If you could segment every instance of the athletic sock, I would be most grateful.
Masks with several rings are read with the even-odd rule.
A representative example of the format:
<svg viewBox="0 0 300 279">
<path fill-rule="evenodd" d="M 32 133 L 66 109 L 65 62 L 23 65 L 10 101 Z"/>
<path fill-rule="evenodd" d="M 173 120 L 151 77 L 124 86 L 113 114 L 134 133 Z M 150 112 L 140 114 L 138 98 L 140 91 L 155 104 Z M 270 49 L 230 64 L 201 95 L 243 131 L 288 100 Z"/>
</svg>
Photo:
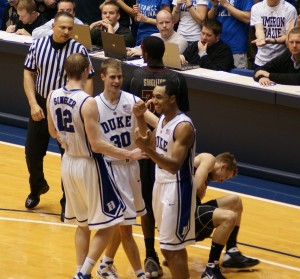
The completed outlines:
<svg viewBox="0 0 300 279">
<path fill-rule="evenodd" d="M 229 238 L 226 244 L 226 251 L 227 251 L 232 248 L 237 247 L 237 237 L 239 230 L 240 227 L 239 226 L 235 226 L 229 237 Z"/>
<path fill-rule="evenodd" d="M 137 277 L 138 278 L 139 278 L 145 275 L 144 271 L 141 269 L 136 271 L 135 272 L 135 273 Z"/>
<path fill-rule="evenodd" d="M 219 261 L 221 253 L 225 245 L 218 244 L 214 242 L 213 241 L 211 247 L 210 251 L 208 263 L 214 263 Z"/>
<path fill-rule="evenodd" d="M 76 273 L 80 272 L 80 271 L 82 267 L 82 265 L 77 265 L 76 268 Z"/>
<path fill-rule="evenodd" d="M 96 262 L 92 259 L 87 257 L 85 260 L 85 261 L 80 271 L 83 275 L 89 274 L 87 275 L 91 274 L 93 268 Z"/>
<path fill-rule="evenodd" d="M 102 260 L 103 263 L 113 263 L 114 259 L 109 257 L 105 255 L 104 256 Z"/>
<path fill-rule="evenodd" d="M 156 252 L 154 247 L 155 243 L 155 239 L 153 238 L 145 238 L 144 240 L 146 251 L 146 258 L 151 257 L 155 259 L 157 256 L 156 257 Z"/>
</svg>

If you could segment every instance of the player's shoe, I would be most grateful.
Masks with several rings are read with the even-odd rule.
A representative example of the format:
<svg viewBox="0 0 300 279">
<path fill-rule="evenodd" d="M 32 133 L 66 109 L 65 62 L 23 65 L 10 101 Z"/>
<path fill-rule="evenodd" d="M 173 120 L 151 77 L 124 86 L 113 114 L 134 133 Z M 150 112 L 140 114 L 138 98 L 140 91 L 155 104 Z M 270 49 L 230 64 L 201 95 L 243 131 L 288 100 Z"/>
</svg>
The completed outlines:
<svg viewBox="0 0 300 279">
<path fill-rule="evenodd" d="M 80 272 L 76 274 L 73 278 L 74 279 L 91 279 L 92 278 L 90 274 L 88 275 L 84 275 Z"/>
<path fill-rule="evenodd" d="M 100 263 L 100 265 L 97 271 L 96 270 L 96 275 L 98 278 L 107 279 L 119 279 L 120 277 L 118 276 L 116 268 L 114 267 L 113 262 L 103 262 L 103 260 L 101 260 Z"/>
<path fill-rule="evenodd" d="M 144 262 L 145 274 L 146 278 L 158 278 L 158 277 L 163 275 L 163 271 L 159 263 L 158 259 L 156 260 L 153 258 L 151 257 L 147 257 Z"/>
<path fill-rule="evenodd" d="M 147 278 L 144 273 L 142 273 L 138 275 L 137 278 L 140 279 L 147 279 Z"/>
<path fill-rule="evenodd" d="M 222 267 L 227 268 L 246 268 L 254 266 L 260 263 L 261 262 L 257 259 L 247 257 L 241 254 L 241 253 L 238 249 L 234 248 L 233 251 L 227 251 L 224 256 L 223 260 Z"/>
<path fill-rule="evenodd" d="M 29 194 L 25 202 L 25 207 L 28 209 L 32 209 L 38 205 L 40 201 L 40 195 L 47 193 L 49 191 L 49 187 L 46 183 L 43 188 L 42 188 L 37 196 L 32 196 L 34 195 Z"/>
<path fill-rule="evenodd" d="M 201 276 L 201 279 L 225 279 L 227 278 L 222 275 L 220 267 L 218 263 L 212 264 L 208 263 L 204 271 Z"/>
</svg>

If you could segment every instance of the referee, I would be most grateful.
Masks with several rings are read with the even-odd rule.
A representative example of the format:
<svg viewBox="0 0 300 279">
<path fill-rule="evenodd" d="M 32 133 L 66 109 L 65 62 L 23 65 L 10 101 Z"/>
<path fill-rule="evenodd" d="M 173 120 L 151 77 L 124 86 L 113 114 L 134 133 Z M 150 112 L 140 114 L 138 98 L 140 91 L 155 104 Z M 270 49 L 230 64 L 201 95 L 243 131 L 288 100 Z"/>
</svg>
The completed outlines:
<svg viewBox="0 0 300 279">
<path fill-rule="evenodd" d="M 25 208 L 32 209 L 38 205 L 40 201 L 40 195 L 45 193 L 49 190 L 49 186 L 44 176 L 43 167 L 43 160 L 47 150 L 50 136 L 48 130 L 46 110 L 46 99 L 50 91 L 63 87 L 66 83 L 67 77 L 64 71 L 64 63 L 67 57 L 73 53 L 81 53 L 88 57 L 88 53 L 85 47 L 76 41 L 70 38 L 73 29 L 74 21 L 74 17 L 70 14 L 66 12 L 58 12 L 55 17 L 53 25 L 53 35 L 40 38 L 33 42 L 26 57 L 24 65 L 24 89 L 30 108 L 30 114 L 25 149 L 26 161 L 29 173 L 30 193 L 25 202 Z M 92 77 L 95 71 L 91 68 L 89 78 L 85 86 L 84 90 L 92 95 L 93 89 L 93 84 Z M 60 202 L 62 207 L 61 219 L 63 222 L 65 203 L 64 194 Z M 68 115 L 64 115 L 64 124 L 67 129 L 68 121 Z"/>
</svg>

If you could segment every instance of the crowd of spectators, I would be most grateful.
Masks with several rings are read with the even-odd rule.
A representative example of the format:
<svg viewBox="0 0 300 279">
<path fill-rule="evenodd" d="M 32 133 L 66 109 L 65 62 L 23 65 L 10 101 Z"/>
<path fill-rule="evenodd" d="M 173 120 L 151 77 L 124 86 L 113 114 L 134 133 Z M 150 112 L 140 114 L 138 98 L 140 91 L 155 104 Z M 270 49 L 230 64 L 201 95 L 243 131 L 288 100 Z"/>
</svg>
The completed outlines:
<svg viewBox="0 0 300 279">
<path fill-rule="evenodd" d="M 217 19 L 222 25 L 221 32 L 214 43 L 220 42 L 230 48 L 234 61 L 234 67 L 244 69 L 254 69 L 265 64 L 286 50 L 287 34 L 290 29 L 300 25 L 297 15 L 299 11 L 299 1 L 293 0 L 175 0 L 157 0 L 153 1 L 141 0 L 137 2 L 133 0 L 99 0 L 95 1 L 71 0 L 8 0 L 0 2 L 0 16 L 1 30 L 26 35 L 32 35 L 34 39 L 50 34 L 55 13 L 61 10 L 59 2 L 67 3 L 71 1 L 73 8 L 70 12 L 75 16 L 75 23 L 90 25 L 93 44 L 101 46 L 101 31 L 119 34 L 125 34 L 127 47 L 139 46 L 144 38 L 150 35 L 159 36 L 165 41 L 169 41 L 170 34 L 180 38 L 179 45 L 180 53 L 184 52 L 187 47 L 186 41 L 189 45 L 200 46 L 193 50 L 199 53 L 199 58 L 192 60 L 203 61 L 204 54 L 210 58 L 212 51 L 207 54 L 201 46 L 207 43 L 201 32 L 206 19 Z M 24 22 L 17 7 L 20 3 L 24 11 L 24 6 L 30 6 L 29 15 L 23 11 L 30 19 Z M 116 16 L 111 16 L 106 5 L 109 1 L 115 4 Z M 157 14 L 161 9 L 171 13 L 171 16 L 166 13 L 161 15 L 158 21 Z M 214 65 L 208 69 L 218 69 L 218 65 Z M 140 48 L 131 52 L 135 54 L 140 52 Z M 229 70 L 222 67 L 218 70 Z M 17 29 L 26 30 L 21 32 Z M 202 62 L 200 66 L 205 67 Z M 45 29 L 49 30 L 43 33 Z"/>
</svg>

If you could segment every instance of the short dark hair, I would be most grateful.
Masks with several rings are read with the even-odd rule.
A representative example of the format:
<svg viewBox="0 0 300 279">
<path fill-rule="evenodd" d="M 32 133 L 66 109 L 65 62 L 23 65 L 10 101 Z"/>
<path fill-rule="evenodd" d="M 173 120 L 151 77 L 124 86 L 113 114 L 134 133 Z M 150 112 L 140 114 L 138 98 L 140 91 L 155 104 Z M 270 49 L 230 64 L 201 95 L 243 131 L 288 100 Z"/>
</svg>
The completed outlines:
<svg viewBox="0 0 300 279">
<path fill-rule="evenodd" d="M 101 11 L 102 13 L 102 8 L 105 6 L 110 5 L 115 7 L 116 8 L 116 12 L 119 13 L 121 12 L 119 11 L 120 9 L 116 2 L 117 1 L 111 0 L 107 2 L 105 1 L 102 6 Z"/>
<path fill-rule="evenodd" d="M 214 35 L 218 36 L 219 35 L 222 33 L 222 26 L 221 22 L 217 21 L 219 20 L 213 19 L 206 19 L 203 24 L 206 28 L 211 29 L 213 31 Z"/>
<path fill-rule="evenodd" d="M 165 51 L 165 46 L 163 41 L 161 38 L 154 36 L 149 36 L 144 38 L 141 44 L 141 47 L 143 51 L 147 52 L 148 56 L 149 57 L 153 59 L 162 59 L 163 56 Z"/>
<path fill-rule="evenodd" d="M 288 39 L 289 37 L 289 35 L 292 34 L 300 34 L 300 27 L 295 27 L 291 29 L 288 34 Z"/>
<path fill-rule="evenodd" d="M 74 20 L 73 14 L 72 16 L 70 13 L 63 11 L 58 12 L 55 16 L 54 21 L 57 21 L 57 19 L 63 16 L 71 18 Z"/>
<path fill-rule="evenodd" d="M 157 86 L 164 87 L 165 87 L 165 93 L 170 97 L 174 95 L 176 97 L 176 101 L 178 105 L 179 95 L 179 90 L 178 83 L 172 80 L 167 80 L 158 84 Z"/>
<path fill-rule="evenodd" d="M 17 7 L 18 12 L 20 10 L 26 10 L 26 12 L 30 14 L 31 13 L 35 11 L 37 11 L 37 7 L 35 2 L 33 1 L 35 0 L 20 0 Z"/>
<path fill-rule="evenodd" d="M 59 0 L 57 3 L 57 7 L 60 3 L 64 2 L 68 3 L 72 3 L 73 5 L 74 12 L 75 10 L 76 4 L 74 0 Z"/>
<path fill-rule="evenodd" d="M 226 164 L 227 165 L 226 169 L 229 171 L 233 171 L 233 176 L 236 176 L 238 171 L 237 167 L 237 163 L 234 155 L 229 152 L 225 152 L 216 156 L 216 161 L 218 161 Z"/>
<path fill-rule="evenodd" d="M 76 80 L 80 80 L 81 78 L 82 73 L 89 67 L 90 63 L 88 57 L 80 53 L 74 53 L 67 57 L 64 64 L 64 68 L 68 77 Z"/>
</svg>

